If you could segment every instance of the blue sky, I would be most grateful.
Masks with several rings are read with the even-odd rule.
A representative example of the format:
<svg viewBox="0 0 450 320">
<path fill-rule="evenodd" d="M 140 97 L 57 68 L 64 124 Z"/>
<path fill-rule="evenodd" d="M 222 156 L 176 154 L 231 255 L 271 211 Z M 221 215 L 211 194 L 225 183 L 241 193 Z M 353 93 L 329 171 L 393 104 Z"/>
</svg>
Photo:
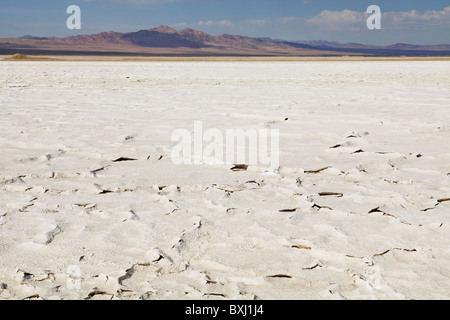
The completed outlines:
<svg viewBox="0 0 450 320">
<path fill-rule="evenodd" d="M 177 29 L 191 28 L 217 35 L 226 33 L 291 40 L 323 40 L 343 42 L 357 42 L 371 44 L 392 44 L 396 43 L 431 44 L 450 43 L 450 0 L 341 0 L 157 0 L 52 0 L 46 1 L 24 0 L 1 0 L 0 5 L 0 37 L 15 37 L 27 34 L 38 36 L 55 36 L 59 37 L 95 33 L 106 31 L 131 32 L 167 24 Z M 367 30 L 366 21 L 368 16 L 366 12 L 368 5 L 378 5 L 382 10 L 381 30 Z M 68 5 L 78 5 L 81 9 L 82 30 L 67 30 L 66 21 L 69 16 L 66 12 Z"/>
</svg>

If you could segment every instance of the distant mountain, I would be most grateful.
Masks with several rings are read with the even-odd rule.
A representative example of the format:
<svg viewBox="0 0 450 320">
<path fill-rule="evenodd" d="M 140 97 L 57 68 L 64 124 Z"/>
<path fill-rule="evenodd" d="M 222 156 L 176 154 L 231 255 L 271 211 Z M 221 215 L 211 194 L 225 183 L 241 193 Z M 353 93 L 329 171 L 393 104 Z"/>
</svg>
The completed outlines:
<svg viewBox="0 0 450 320">
<path fill-rule="evenodd" d="M 27 39 L 42 40 L 46 40 L 49 38 L 45 37 L 38 37 L 30 35 L 26 35 L 21 37 L 23 39 Z"/>
<path fill-rule="evenodd" d="M 439 45 L 415 45 L 400 43 L 392 45 L 386 46 L 382 46 L 368 45 L 356 43 L 344 43 L 324 41 L 295 41 L 295 43 L 306 45 L 320 49 L 325 50 L 349 50 L 353 52 L 371 52 L 375 54 L 383 52 L 387 53 L 392 52 L 395 56 L 395 53 L 400 54 L 406 53 L 412 55 L 417 55 L 417 53 L 422 53 L 437 54 L 442 53 L 446 56 L 450 50 L 450 45 L 441 44 Z"/>
<path fill-rule="evenodd" d="M 84 35 L 62 38 L 37 37 L 29 35 L 18 38 L 6 38 L 0 39 L 0 53 L 7 54 L 19 52 L 27 54 L 95 54 L 150 55 L 219 55 L 258 56 L 330 56 L 353 55 L 384 55 L 388 56 L 409 55 L 450 55 L 450 45 L 421 46 L 406 44 L 397 44 L 389 46 L 374 46 L 355 43 L 343 43 L 324 41 L 294 41 L 276 40 L 268 38 L 255 38 L 237 35 L 224 34 L 217 36 L 210 35 L 204 32 L 187 28 L 178 31 L 168 26 L 160 26 L 155 28 L 126 33 L 121 33 L 112 31 L 89 35 Z"/>
</svg>

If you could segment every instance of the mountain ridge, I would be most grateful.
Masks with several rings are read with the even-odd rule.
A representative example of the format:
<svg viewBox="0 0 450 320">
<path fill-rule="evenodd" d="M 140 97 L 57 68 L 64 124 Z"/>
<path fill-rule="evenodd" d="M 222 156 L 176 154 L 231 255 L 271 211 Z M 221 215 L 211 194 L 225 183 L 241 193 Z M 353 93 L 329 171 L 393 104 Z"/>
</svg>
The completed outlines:
<svg viewBox="0 0 450 320">
<path fill-rule="evenodd" d="M 399 43 L 386 46 L 379 46 L 354 43 L 341 43 L 333 41 L 318 40 L 314 41 L 297 41 L 277 40 L 262 37 L 258 38 L 232 34 L 211 35 L 202 31 L 189 28 L 178 30 L 165 25 L 152 28 L 125 33 L 110 31 L 87 35 L 79 35 L 61 38 L 51 37 L 36 37 L 29 34 L 19 38 L 0 38 L 0 53 L 23 52 L 65 52 L 69 54 L 85 53 L 110 54 L 114 53 L 152 55 L 150 54 L 187 55 L 238 55 L 271 56 L 328 56 L 351 55 L 450 55 L 450 45 L 445 44 L 433 45 L 418 45 Z"/>
</svg>

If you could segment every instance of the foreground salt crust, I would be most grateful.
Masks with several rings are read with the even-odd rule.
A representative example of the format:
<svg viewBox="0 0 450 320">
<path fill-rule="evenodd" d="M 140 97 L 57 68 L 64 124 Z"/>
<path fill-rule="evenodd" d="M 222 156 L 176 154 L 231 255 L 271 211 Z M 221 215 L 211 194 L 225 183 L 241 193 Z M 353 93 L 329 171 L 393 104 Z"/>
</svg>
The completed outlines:
<svg viewBox="0 0 450 320">
<path fill-rule="evenodd" d="M 398 62 L 130 62 L 0 62 L 0 270 L 0 299 L 224 299 L 448 299 L 450 283 L 450 200 L 450 111 L 450 62 Z M 171 160 L 171 133 L 178 128 L 192 129 L 194 120 L 212 128 L 275 128 L 280 130 L 280 169 L 268 175 L 263 167 L 251 166 L 245 171 L 231 171 L 229 166 L 174 165 Z M 122 157 L 136 161 L 115 161 Z"/>
</svg>

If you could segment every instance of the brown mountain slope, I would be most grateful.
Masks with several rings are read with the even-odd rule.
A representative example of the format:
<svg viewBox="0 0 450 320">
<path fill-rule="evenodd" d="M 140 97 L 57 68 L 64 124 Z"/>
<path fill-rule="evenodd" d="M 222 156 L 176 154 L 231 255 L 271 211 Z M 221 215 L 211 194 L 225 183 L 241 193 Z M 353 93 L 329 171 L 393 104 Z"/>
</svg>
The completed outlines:
<svg viewBox="0 0 450 320">
<path fill-rule="evenodd" d="M 121 33 L 112 31 L 89 35 L 82 35 L 64 38 L 51 38 L 27 36 L 20 38 L 8 38 L 0 39 L 0 53 L 9 54 L 18 52 L 38 54 L 38 53 L 55 54 L 120 54 L 143 55 L 242 55 L 265 56 L 323 56 L 366 55 L 435 54 L 450 54 L 449 46 L 433 46 L 434 51 L 422 46 L 400 45 L 385 47 L 366 46 L 357 44 L 349 44 L 343 45 L 338 43 L 322 41 L 308 42 L 292 42 L 225 34 L 217 36 L 210 35 L 204 32 L 195 30 L 189 28 L 178 31 L 167 26 L 160 26 L 155 28 L 126 33 Z"/>
<path fill-rule="evenodd" d="M 0 53 L 13 53 L 20 52 L 36 54 L 40 53 L 71 54 L 123 54 L 146 55 L 242 55 L 267 56 L 316 56 L 339 55 L 348 54 L 344 52 L 338 52 L 326 50 L 320 50 L 313 48 L 301 48 L 270 40 L 264 40 L 236 35 L 227 35 L 213 36 L 206 33 L 188 28 L 178 31 L 167 26 L 162 26 L 151 29 L 127 33 L 121 33 L 112 31 L 89 35 L 82 35 L 64 38 L 41 38 L 30 36 L 19 38 L 8 38 L 0 39 Z"/>
</svg>

